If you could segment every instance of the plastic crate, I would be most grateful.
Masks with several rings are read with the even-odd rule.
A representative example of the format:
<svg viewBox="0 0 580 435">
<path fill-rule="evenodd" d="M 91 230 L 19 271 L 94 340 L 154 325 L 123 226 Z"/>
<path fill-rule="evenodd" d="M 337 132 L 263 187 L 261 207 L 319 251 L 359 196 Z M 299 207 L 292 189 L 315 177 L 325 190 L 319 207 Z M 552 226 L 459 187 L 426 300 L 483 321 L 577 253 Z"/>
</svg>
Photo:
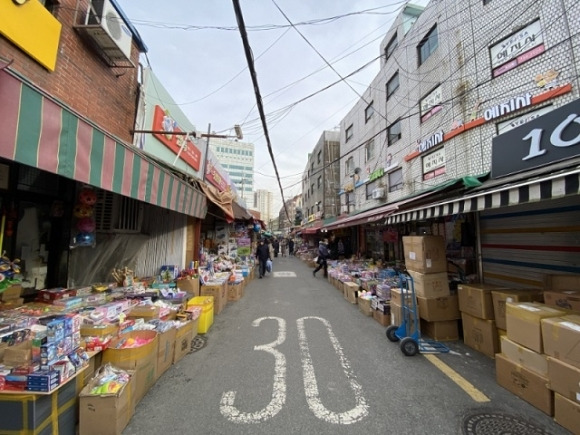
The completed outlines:
<svg viewBox="0 0 580 435">
<path fill-rule="evenodd" d="M 195 297 L 188 301 L 187 306 L 196 306 L 201 308 L 202 310 L 201 314 L 199 318 L 198 329 L 198 333 L 203 334 L 207 333 L 207 332 L 213 323 L 214 317 L 214 298 L 211 296 L 198 296 L 200 297 Z"/>
</svg>

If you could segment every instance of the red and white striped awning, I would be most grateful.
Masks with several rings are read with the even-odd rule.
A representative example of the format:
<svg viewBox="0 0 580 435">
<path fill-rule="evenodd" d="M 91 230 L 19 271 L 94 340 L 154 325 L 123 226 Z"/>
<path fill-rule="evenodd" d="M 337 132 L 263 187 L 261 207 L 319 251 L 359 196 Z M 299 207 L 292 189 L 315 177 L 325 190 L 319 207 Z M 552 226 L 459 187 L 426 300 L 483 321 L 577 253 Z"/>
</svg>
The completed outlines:
<svg viewBox="0 0 580 435">
<path fill-rule="evenodd" d="M 62 104 L 58 103 L 37 89 L 4 70 L 0 70 L 0 157 L 14 161 L 145 202 L 199 218 L 204 218 L 207 211 L 206 196 L 178 177 L 155 162 L 135 147 L 121 142 Z"/>
</svg>

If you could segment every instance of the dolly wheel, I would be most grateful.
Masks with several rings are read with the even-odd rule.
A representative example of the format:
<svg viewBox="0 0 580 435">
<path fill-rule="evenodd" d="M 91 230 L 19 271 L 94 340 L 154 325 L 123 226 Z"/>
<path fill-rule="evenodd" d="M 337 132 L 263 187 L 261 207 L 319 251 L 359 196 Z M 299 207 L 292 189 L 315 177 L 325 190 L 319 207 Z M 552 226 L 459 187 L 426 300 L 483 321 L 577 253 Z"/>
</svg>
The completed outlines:
<svg viewBox="0 0 580 435">
<path fill-rule="evenodd" d="M 396 334 L 397 329 L 398 331 L 398 327 L 399 326 L 391 325 L 387 327 L 386 331 L 386 335 L 388 339 L 392 342 L 396 342 L 400 340 L 399 339 Z"/>
<path fill-rule="evenodd" d="M 404 355 L 408 356 L 412 356 L 416 355 L 419 351 L 419 349 L 417 341 L 411 337 L 406 337 L 401 340 L 400 344 L 400 348 Z"/>
</svg>

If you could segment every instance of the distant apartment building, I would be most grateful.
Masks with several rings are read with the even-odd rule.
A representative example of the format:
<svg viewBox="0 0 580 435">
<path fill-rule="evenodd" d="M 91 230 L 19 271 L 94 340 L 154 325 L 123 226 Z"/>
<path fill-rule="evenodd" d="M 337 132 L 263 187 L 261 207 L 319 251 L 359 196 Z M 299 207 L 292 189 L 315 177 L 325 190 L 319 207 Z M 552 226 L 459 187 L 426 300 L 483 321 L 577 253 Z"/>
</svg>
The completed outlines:
<svg viewBox="0 0 580 435">
<path fill-rule="evenodd" d="M 302 182 L 302 202 L 304 223 L 327 217 L 338 215 L 340 211 L 337 196 L 340 189 L 340 131 L 324 131 L 318 141 L 308 159 L 307 165 L 303 173 Z"/>
<path fill-rule="evenodd" d="M 278 215 L 278 225 L 280 230 L 284 233 L 290 232 L 291 228 L 295 226 L 295 219 L 297 207 L 301 209 L 302 205 L 302 199 L 301 195 L 297 195 L 292 198 L 285 201 L 285 205 L 280 208 Z"/>
<path fill-rule="evenodd" d="M 271 225 L 271 221 L 274 217 L 273 212 L 273 207 L 274 197 L 272 192 L 262 189 L 258 189 L 254 194 L 254 200 L 253 204 L 254 208 L 260 212 L 262 221 L 266 223 L 269 227 Z"/>
<path fill-rule="evenodd" d="M 227 138 L 210 138 L 209 146 L 212 151 L 219 161 L 221 165 L 228 173 L 238 192 L 240 197 L 247 203 L 251 205 L 253 200 L 254 182 L 254 144 Z"/>
</svg>

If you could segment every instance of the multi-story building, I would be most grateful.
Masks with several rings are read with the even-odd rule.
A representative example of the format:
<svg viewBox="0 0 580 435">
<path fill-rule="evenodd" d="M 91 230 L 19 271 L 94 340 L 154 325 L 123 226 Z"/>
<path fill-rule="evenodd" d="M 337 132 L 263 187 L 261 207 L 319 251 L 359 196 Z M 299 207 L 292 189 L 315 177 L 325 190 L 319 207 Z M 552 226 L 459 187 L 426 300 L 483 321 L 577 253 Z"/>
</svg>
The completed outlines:
<svg viewBox="0 0 580 435">
<path fill-rule="evenodd" d="M 253 204 L 254 208 L 260 212 L 261 216 L 261 220 L 269 225 L 274 216 L 273 213 L 273 204 L 274 198 L 273 193 L 267 190 L 263 189 L 259 189 L 254 192 L 254 200 Z"/>
<path fill-rule="evenodd" d="M 280 208 L 278 216 L 279 228 L 285 235 L 290 232 L 292 228 L 296 226 L 295 222 L 296 212 L 297 208 L 301 210 L 301 203 L 302 195 L 297 195 L 292 198 L 286 200 L 285 204 Z"/>
<path fill-rule="evenodd" d="M 231 180 L 235 185 L 241 199 L 248 202 L 252 202 L 254 187 L 254 144 L 227 138 L 214 138 L 210 138 L 209 146 L 219 161 L 223 169 L 227 171 Z"/>
<path fill-rule="evenodd" d="M 502 2 L 471 0 L 465 2 L 431 1 L 424 9 L 407 3 L 381 43 L 381 69 L 366 91 L 341 123 L 341 205 L 350 217 L 324 227 L 330 229 L 351 227 L 360 252 L 395 259 L 401 258 L 399 233 L 430 233 L 446 231 L 445 223 L 454 219 L 464 225 L 448 237 L 457 252 L 466 252 L 467 228 L 479 228 L 486 231 L 476 235 L 481 248 L 471 259 L 488 257 L 479 266 L 483 278 L 505 284 L 525 276 L 528 284 L 541 281 L 541 271 L 574 270 L 564 250 L 544 248 L 555 244 L 546 234 L 530 230 L 526 242 L 518 235 L 511 241 L 552 250 L 542 261 L 529 250 L 518 248 L 518 262 L 507 246 L 491 250 L 490 246 L 501 246 L 494 229 L 501 221 L 505 228 L 529 227 L 525 217 L 534 214 L 552 222 L 571 222 L 571 216 L 566 211 L 578 197 L 578 175 L 573 168 L 578 164 L 578 143 L 573 114 L 577 114 L 580 62 L 578 43 L 580 4 L 575 1 Z M 549 234 L 565 230 L 565 225 L 556 225 Z M 507 219 L 507 205 L 513 205 L 510 223 Z M 472 240 L 469 245 L 475 252 L 478 248 Z"/>
<path fill-rule="evenodd" d="M 338 203 L 336 200 L 336 196 L 339 190 L 340 144 L 340 131 L 324 131 L 313 150 L 309 155 L 307 165 L 304 171 L 302 181 L 302 206 L 305 223 L 312 222 L 325 217 L 336 216 L 339 212 Z"/>
</svg>

